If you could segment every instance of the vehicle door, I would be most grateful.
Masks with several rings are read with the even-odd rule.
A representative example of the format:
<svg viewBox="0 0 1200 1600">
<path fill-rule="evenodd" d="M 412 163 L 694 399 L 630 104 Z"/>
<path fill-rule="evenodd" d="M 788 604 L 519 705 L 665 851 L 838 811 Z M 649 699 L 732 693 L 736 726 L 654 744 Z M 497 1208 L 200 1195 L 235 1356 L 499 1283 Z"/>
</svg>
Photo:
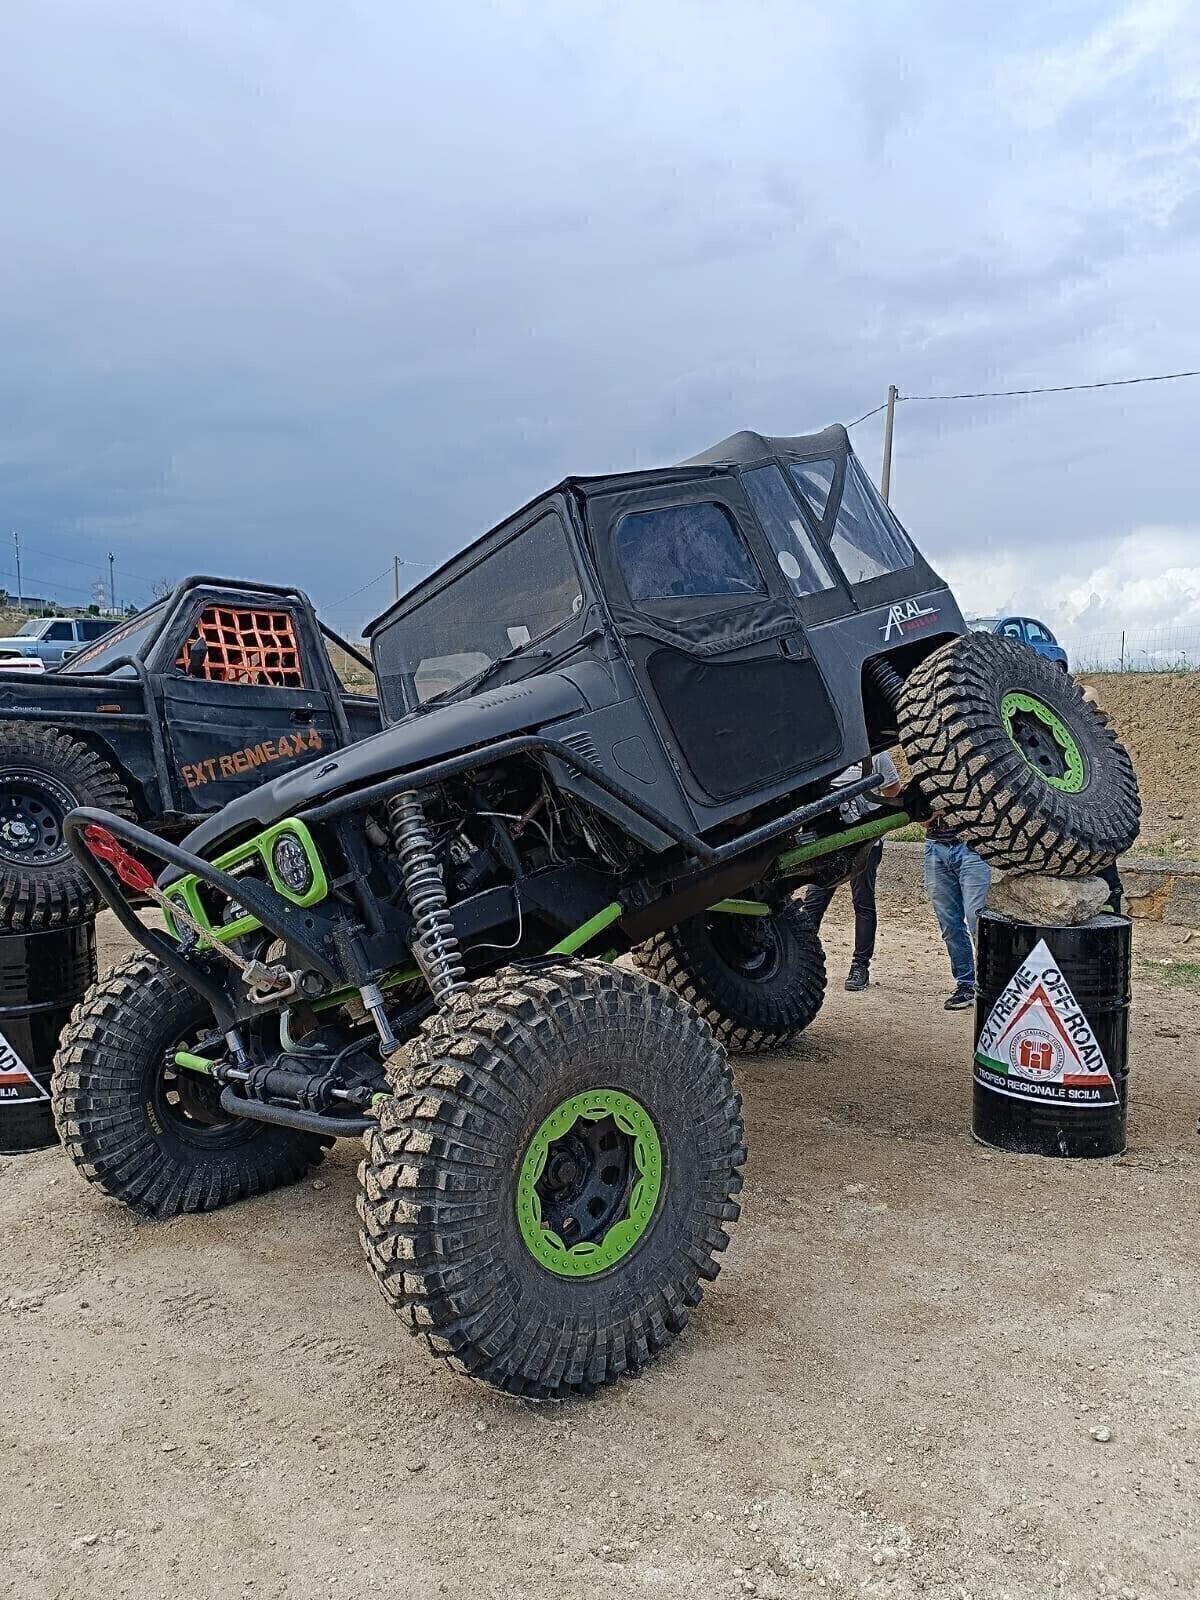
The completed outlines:
<svg viewBox="0 0 1200 1600">
<path fill-rule="evenodd" d="M 85 649 L 85 647 L 97 641 L 113 630 L 115 624 L 109 619 L 78 619 L 74 625 L 76 641 L 65 649 L 64 659 L 71 659 Z"/>
<path fill-rule="evenodd" d="M 59 620 L 53 621 L 38 641 L 38 654 L 48 667 L 58 665 L 77 647 L 73 626 L 70 620 Z"/>
<path fill-rule="evenodd" d="M 757 532 L 748 492 L 735 477 L 725 476 L 597 495 L 589 500 L 589 519 L 611 609 L 654 719 L 693 800 L 708 808 L 762 792 L 839 749 L 840 729 L 834 707 L 806 643 L 800 601 L 784 580 L 789 571 L 801 571 L 809 555 L 799 547 L 774 555 Z M 814 550 L 817 596 L 835 582 Z"/>
<path fill-rule="evenodd" d="M 214 811 L 239 794 L 338 747 L 323 649 L 299 605 L 283 600 L 254 602 L 210 597 L 197 602 L 163 644 L 162 693 L 165 738 L 185 813 Z"/>
<path fill-rule="evenodd" d="M 1048 659 L 1056 659 L 1062 654 L 1056 641 L 1046 628 L 1035 619 L 1025 618 L 1023 622 L 1026 641 L 1037 653 Z"/>
</svg>

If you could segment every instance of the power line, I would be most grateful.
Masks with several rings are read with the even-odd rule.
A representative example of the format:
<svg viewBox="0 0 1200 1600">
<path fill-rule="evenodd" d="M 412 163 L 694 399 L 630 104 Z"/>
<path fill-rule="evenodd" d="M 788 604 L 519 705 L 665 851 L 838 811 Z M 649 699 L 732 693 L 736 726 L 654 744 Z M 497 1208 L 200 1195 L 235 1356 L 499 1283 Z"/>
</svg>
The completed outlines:
<svg viewBox="0 0 1200 1600">
<path fill-rule="evenodd" d="M 852 428 L 886 409 L 887 402 L 885 402 L 846 425 L 848 428 Z"/>
<path fill-rule="evenodd" d="M 945 402 L 987 398 L 1019 397 L 1103 389 L 1200 377 L 1200 369 L 1190 369 L 1164 374 L 1146 375 L 1120 379 L 1037 387 L 1017 388 L 994 391 L 973 391 L 939 394 L 913 394 L 897 393 L 896 401 L 940 401 Z M 885 410 L 886 401 L 845 426 L 852 428 Z"/>
<path fill-rule="evenodd" d="M 353 592 L 344 596 L 327 609 L 334 610 L 354 599 L 382 580 L 390 576 L 392 568 L 390 567 L 378 574 Z"/>
<path fill-rule="evenodd" d="M 1119 379 L 1041 387 L 1010 389 L 999 391 L 979 391 L 947 394 L 917 395 L 899 394 L 898 398 L 902 400 L 933 401 L 949 401 L 980 398 L 1011 397 L 1091 390 L 1200 377 L 1200 368 L 1176 372 Z"/>
</svg>

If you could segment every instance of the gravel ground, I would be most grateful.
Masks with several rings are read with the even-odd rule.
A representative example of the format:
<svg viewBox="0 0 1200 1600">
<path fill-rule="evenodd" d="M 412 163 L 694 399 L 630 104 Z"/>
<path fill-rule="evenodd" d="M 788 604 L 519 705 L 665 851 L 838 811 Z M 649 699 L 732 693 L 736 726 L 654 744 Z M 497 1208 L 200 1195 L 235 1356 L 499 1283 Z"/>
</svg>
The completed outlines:
<svg viewBox="0 0 1200 1600">
<path fill-rule="evenodd" d="M 352 1221 L 355 1149 L 341 1148 L 314 1182 L 210 1217 L 142 1224 L 86 1187 L 57 1151 L 1 1160 L 0 1318 L 8 1374 L 0 1432 L 0 1528 L 4 1593 L 42 1597 L 306 1597 L 380 1592 L 403 1596 L 856 1596 L 1011 1597 L 1193 1594 L 1200 1585 L 1200 1274 L 1197 1257 L 1200 990 L 1165 959 L 1196 960 L 1181 931 L 1140 925 L 1130 1152 L 1111 1163 L 1060 1163 L 992 1154 L 968 1138 L 970 1016 L 945 1014 L 946 959 L 924 907 L 885 908 L 875 987 L 859 996 L 835 988 L 801 1049 L 740 1068 L 751 1143 L 744 1211 L 724 1271 L 685 1335 L 648 1374 L 587 1404 L 535 1410 L 453 1380 L 395 1325 L 361 1264 Z M 842 895 L 828 919 L 832 970 L 840 981 L 848 952 Z"/>
</svg>

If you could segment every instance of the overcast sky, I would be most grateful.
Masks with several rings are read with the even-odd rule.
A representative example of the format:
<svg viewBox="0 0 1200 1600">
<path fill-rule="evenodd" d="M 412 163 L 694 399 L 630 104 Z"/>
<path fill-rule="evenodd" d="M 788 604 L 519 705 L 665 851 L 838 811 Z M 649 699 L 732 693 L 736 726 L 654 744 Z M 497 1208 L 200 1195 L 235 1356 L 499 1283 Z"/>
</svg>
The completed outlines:
<svg viewBox="0 0 1200 1600">
<path fill-rule="evenodd" d="M 351 596 L 400 556 L 433 564 L 559 476 L 676 461 L 742 426 L 791 433 L 858 416 L 880 402 L 890 381 L 912 394 L 1096 380 L 1200 366 L 1200 7 L 1178 0 L 1132 4 L 790 3 L 514 0 L 450 7 L 322 0 L 37 0 L 0 21 L 0 530 L 22 530 L 26 588 L 80 601 L 115 549 L 121 598 L 144 601 L 152 579 L 213 570 L 302 582 L 337 624 L 352 629 L 386 603 L 390 579 Z M 1079 395 L 899 407 L 893 492 L 896 509 L 970 609 L 1024 608 L 1092 632 L 1200 625 L 1199 380 Z M 874 473 L 881 448 L 878 418 L 852 436 Z M 0 584 L 12 587 L 12 537 L 2 533 Z"/>
</svg>

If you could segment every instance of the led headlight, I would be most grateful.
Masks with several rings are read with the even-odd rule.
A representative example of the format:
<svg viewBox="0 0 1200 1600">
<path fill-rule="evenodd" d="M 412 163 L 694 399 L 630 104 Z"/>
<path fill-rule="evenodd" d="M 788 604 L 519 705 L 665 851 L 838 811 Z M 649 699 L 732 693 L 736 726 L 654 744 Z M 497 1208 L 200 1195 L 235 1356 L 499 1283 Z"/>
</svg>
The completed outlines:
<svg viewBox="0 0 1200 1600">
<path fill-rule="evenodd" d="M 314 882 L 313 869 L 302 843 L 295 834 L 284 832 L 277 838 L 272 848 L 272 861 L 275 872 L 282 883 L 295 895 L 303 896 L 312 889 Z"/>
</svg>

